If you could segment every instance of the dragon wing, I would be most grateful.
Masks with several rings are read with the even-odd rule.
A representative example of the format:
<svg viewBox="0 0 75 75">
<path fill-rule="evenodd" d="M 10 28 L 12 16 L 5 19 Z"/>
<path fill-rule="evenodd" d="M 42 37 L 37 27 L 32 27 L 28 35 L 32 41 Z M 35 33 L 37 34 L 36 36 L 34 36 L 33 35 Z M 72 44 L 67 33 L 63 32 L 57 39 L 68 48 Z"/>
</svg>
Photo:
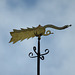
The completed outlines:
<svg viewBox="0 0 75 75">
<path fill-rule="evenodd" d="M 13 44 L 20 40 L 22 41 L 23 40 L 27 38 L 28 39 L 32 37 L 36 37 L 35 36 L 34 32 L 36 28 L 34 26 L 33 28 L 29 28 L 25 29 L 21 28 L 21 30 L 19 30 L 13 29 L 13 32 L 10 32 L 10 33 L 12 37 L 10 41 L 9 40 L 9 44 L 11 42 L 13 42 Z"/>
</svg>

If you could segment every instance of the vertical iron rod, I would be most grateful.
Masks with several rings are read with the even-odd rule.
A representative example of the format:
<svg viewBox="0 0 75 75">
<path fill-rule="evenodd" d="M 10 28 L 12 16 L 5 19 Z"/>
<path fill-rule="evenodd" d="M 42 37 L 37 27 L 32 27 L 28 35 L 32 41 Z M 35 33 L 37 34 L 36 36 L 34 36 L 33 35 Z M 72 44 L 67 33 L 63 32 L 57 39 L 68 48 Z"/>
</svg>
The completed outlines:
<svg viewBox="0 0 75 75">
<path fill-rule="evenodd" d="M 40 59 L 43 60 L 44 60 L 44 55 L 48 54 L 49 52 L 48 48 L 47 50 L 46 48 L 45 53 L 41 54 L 40 51 L 40 42 L 41 36 L 38 36 L 38 51 L 36 51 L 36 47 L 34 45 L 33 49 L 36 54 L 36 56 L 34 56 L 32 52 L 29 53 L 29 57 L 32 58 L 36 58 L 37 56 L 37 75 L 40 75 Z"/>
<path fill-rule="evenodd" d="M 38 37 L 38 52 L 37 63 L 37 75 L 40 75 L 40 37 Z"/>
</svg>

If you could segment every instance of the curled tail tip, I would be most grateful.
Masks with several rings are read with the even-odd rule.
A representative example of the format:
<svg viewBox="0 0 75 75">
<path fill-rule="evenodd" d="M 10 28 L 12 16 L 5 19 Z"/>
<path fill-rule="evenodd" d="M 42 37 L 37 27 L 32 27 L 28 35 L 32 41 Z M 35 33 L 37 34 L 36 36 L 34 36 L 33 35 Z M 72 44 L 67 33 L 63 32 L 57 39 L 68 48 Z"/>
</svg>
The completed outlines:
<svg viewBox="0 0 75 75">
<path fill-rule="evenodd" d="M 71 24 L 68 26 L 71 27 L 73 25 Z"/>
<path fill-rule="evenodd" d="M 66 28 L 71 27 L 73 25 L 71 24 L 69 25 L 65 25 Z"/>
</svg>

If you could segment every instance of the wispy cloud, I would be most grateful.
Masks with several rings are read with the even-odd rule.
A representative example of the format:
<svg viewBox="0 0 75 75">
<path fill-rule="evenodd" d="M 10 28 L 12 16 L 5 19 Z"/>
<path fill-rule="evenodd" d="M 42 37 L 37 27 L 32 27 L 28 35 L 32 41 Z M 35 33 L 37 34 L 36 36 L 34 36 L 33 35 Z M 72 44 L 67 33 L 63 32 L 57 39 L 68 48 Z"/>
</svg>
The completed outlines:
<svg viewBox="0 0 75 75">
<path fill-rule="evenodd" d="M 41 74 L 43 75 L 47 74 L 58 75 L 75 75 L 74 69 L 75 67 L 74 65 L 75 61 L 74 56 L 75 58 L 75 49 L 74 45 L 75 37 L 74 31 L 75 32 L 74 26 L 75 22 L 74 20 L 75 16 L 75 1 L 73 0 L 61 0 L 63 1 L 58 0 L 54 1 L 56 0 L 32 0 L 32 2 L 29 1 L 31 0 L 0 0 L 0 35 L 1 33 L 0 42 L 0 75 L 22 75 L 26 74 L 27 75 L 31 74 L 35 75 L 36 73 L 36 63 L 35 59 L 31 59 L 28 57 L 28 53 L 32 51 L 33 48 L 32 48 L 35 44 L 37 47 L 37 40 L 36 36 L 33 40 L 32 38 L 28 40 L 24 40 L 23 42 L 17 42 L 14 46 L 11 42 L 11 44 L 8 43 L 11 37 L 9 33 L 11 31 L 14 29 L 18 29 L 23 28 L 35 26 L 35 27 L 39 25 L 38 24 L 44 25 L 47 24 L 53 24 L 57 26 L 62 26 L 66 24 L 73 24 L 73 26 L 72 27 L 65 30 L 60 31 L 51 29 L 50 30 L 55 33 L 54 34 L 47 37 L 42 37 L 41 42 L 41 52 L 45 52 L 43 50 L 47 48 L 50 49 L 50 54 L 49 54 L 46 56 L 44 61 L 41 61 Z"/>
</svg>

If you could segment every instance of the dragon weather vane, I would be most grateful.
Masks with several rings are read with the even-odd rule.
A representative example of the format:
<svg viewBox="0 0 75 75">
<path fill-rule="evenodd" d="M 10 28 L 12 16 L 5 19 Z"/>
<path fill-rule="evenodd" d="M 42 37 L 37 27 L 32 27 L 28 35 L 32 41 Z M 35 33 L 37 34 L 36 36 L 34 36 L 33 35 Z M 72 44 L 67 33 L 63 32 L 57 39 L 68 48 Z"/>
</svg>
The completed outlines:
<svg viewBox="0 0 75 75">
<path fill-rule="evenodd" d="M 50 24 L 43 26 L 39 25 L 38 27 L 34 27 L 30 28 L 27 27 L 27 29 L 20 28 L 22 29 L 20 30 L 13 29 L 13 32 L 10 32 L 10 33 L 12 37 L 10 41 L 9 40 L 9 44 L 11 42 L 13 42 L 13 44 L 20 40 L 23 41 L 24 39 L 28 39 L 32 37 L 32 38 L 36 36 L 37 38 L 38 36 L 38 49 L 36 52 L 36 48 L 34 45 L 33 49 L 36 54 L 36 56 L 34 56 L 32 52 L 29 53 L 29 57 L 32 58 L 36 58 L 37 56 L 37 75 L 40 75 L 40 59 L 43 60 L 44 60 L 44 55 L 48 54 L 50 52 L 48 51 L 50 50 L 46 49 L 44 54 L 41 54 L 40 51 L 40 42 L 41 36 L 47 36 L 51 34 L 53 34 L 50 30 L 46 31 L 46 28 L 50 28 L 49 27 L 54 29 L 61 30 L 65 29 L 73 25 L 66 25 L 62 27 L 58 27 L 54 25 Z"/>
</svg>

